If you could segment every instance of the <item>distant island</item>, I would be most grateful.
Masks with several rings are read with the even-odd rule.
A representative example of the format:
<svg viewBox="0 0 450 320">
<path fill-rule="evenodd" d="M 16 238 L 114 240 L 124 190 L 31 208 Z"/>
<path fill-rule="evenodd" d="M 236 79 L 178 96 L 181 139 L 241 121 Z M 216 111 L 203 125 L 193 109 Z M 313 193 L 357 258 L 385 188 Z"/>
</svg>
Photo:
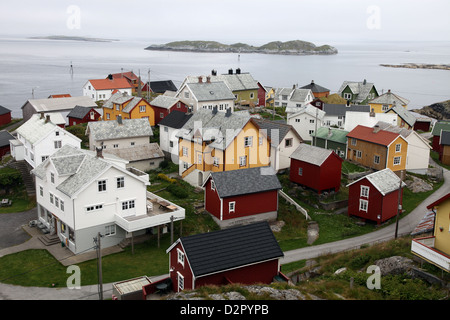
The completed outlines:
<svg viewBox="0 0 450 320">
<path fill-rule="evenodd" d="M 36 39 L 55 40 L 62 40 L 81 41 L 100 42 L 105 42 L 120 41 L 117 39 L 113 39 L 93 38 L 88 37 L 70 36 L 55 35 L 53 36 L 41 36 L 29 37 L 29 39 Z"/>
<path fill-rule="evenodd" d="M 190 52 L 202 52 L 225 53 L 256 53 L 269 54 L 292 55 L 329 55 L 338 53 L 337 49 L 329 45 L 316 46 L 316 45 L 310 42 L 298 40 L 284 42 L 274 41 L 258 47 L 249 45 L 244 43 L 237 43 L 229 45 L 220 43 L 215 41 L 177 41 L 159 45 L 151 45 L 145 48 L 145 50 L 173 51 Z"/>
<path fill-rule="evenodd" d="M 427 64 L 407 63 L 403 63 L 405 64 L 400 64 L 396 65 L 392 64 L 380 64 L 380 66 L 386 67 L 397 68 L 401 68 L 420 69 L 431 69 L 446 70 L 450 70 L 450 65 L 446 64 Z"/>
</svg>

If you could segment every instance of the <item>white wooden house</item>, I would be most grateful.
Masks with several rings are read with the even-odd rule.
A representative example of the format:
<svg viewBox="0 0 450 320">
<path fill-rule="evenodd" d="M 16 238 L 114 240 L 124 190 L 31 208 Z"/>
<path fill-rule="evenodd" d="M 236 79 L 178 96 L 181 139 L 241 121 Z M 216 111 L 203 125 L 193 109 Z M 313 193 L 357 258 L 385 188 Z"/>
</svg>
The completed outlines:
<svg viewBox="0 0 450 320">
<path fill-rule="evenodd" d="M 111 247 L 132 236 L 143 234 L 155 227 L 164 226 L 185 218 L 185 210 L 178 206 L 147 191 L 147 187 L 150 183 L 148 175 L 138 170 L 125 167 L 125 162 L 115 157 L 102 153 L 102 149 L 98 148 L 96 152 L 79 149 L 66 145 L 60 149 L 32 171 L 35 177 L 36 185 L 37 219 L 44 224 L 51 234 L 56 234 L 67 248 L 75 254 L 94 250 L 94 244 L 93 240 L 99 233 L 103 236 L 102 241 L 102 248 Z"/>
<path fill-rule="evenodd" d="M 323 120 L 325 116 L 325 112 L 315 107 L 308 103 L 305 107 L 300 108 L 298 112 L 288 114 L 287 119 L 287 124 L 291 125 L 297 132 L 304 141 L 311 141 L 311 135 L 318 129 L 323 126 Z"/>
</svg>

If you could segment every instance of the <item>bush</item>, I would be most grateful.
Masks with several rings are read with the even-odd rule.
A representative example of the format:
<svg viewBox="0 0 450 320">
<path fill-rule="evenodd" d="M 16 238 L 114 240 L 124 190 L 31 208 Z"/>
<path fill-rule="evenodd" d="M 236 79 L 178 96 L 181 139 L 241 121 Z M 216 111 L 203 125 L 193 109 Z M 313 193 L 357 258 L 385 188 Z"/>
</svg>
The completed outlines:
<svg viewBox="0 0 450 320">
<path fill-rule="evenodd" d="M 171 178 L 170 178 L 166 175 L 162 173 L 159 173 L 157 176 L 159 179 L 167 181 L 173 184 L 174 183 L 178 180 Z"/>
<path fill-rule="evenodd" d="M 189 194 L 187 190 L 181 186 L 177 184 L 170 184 L 167 188 L 168 191 L 175 196 L 179 198 L 187 198 Z"/>
<path fill-rule="evenodd" d="M 164 160 L 160 162 L 159 167 L 159 168 L 164 169 L 168 167 L 169 165 L 169 164 L 168 160 Z"/>
</svg>

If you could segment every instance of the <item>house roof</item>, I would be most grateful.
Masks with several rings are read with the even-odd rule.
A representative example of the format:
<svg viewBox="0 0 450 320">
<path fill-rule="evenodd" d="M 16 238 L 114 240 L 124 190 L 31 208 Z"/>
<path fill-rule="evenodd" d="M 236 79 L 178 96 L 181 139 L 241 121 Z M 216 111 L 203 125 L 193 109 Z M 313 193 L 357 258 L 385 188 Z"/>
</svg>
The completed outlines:
<svg viewBox="0 0 450 320">
<path fill-rule="evenodd" d="M 48 159 L 32 170 L 32 173 L 41 178 L 45 177 L 46 172 L 46 168 L 49 162 L 53 163 L 58 175 L 63 176 L 69 176 L 55 188 L 70 197 L 74 194 L 111 165 L 104 160 L 91 155 L 85 150 L 79 149 L 69 145 L 65 145 L 48 158 Z"/>
<path fill-rule="evenodd" d="M 191 141 L 194 139 L 194 134 L 201 133 L 203 141 L 211 141 L 208 147 L 224 150 L 234 141 L 234 139 L 249 121 L 251 121 L 251 117 L 248 112 L 214 112 L 214 110 L 200 109 L 195 112 L 179 131 L 176 136 Z"/>
<path fill-rule="evenodd" d="M 86 134 L 91 133 L 93 139 L 98 141 L 105 140 L 109 140 L 126 138 L 147 136 L 149 137 L 153 135 L 152 129 L 148 120 L 144 118 L 139 119 L 122 119 L 122 125 L 119 119 L 117 120 L 89 122 L 86 129 Z"/>
<path fill-rule="evenodd" d="M 348 86 L 352 93 L 358 95 L 357 99 L 354 101 L 362 101 L 366 99 L 371 90 L 374 85 L 373 83 L 370 83 L 365 80 L 361 82 L 353 81 L 344 81 L 338 91 L 339 95 L 341 95 L 343 90 Z"/>
<path fill-rule="evenodd" d="M 390 124 L 382 121 L 378 121 L 376 125 L 377 125 L 383 130 L 390 131 L 395 133 L 399 133 L 403 138 L 407 139 L 410 135 L 414 135 L 418 137 L 417 138 L 423 142 L 423 146 L 431 149 L 431 147 L 428 141 L 415 131 L 412 129 L 401 128 L 395 125 Z"/>
<path fill-rule="evenodd" d="M 389 90 L 385 93 L 369 101 L 370 104 L 384 104 L 401 106 L 406 105 L 410 102 L 408 100 L 393 93 Z"/>
<path fill-rule="evenodd" d="M 329 89 L 316 84 L 314 81 L 311 81 L 311 83 L 300 88 L 303 89 L 309 89 L 313 92 L 318 92 L 316 93 L 323 92 L 327 92 L 331 91 Z"/>
<path fill-rule="evenodd" d="M 387 168 L 382 170 L 381 170 L 367 175 L 347 185 L 347 187 L 356 183 L 364 179 L 367 179 L 383 196 L 399 189 L 400 179 L 391 169 Z M 406 186 L 405 182 L 401 182 L 402 188 Z"/>
<path fill-rule="evenodd" d="M 318 147 L 307 144 L 301 143 L 297 148 L 291 155 L 290 158 L 293 159 L 309 163 L 318 166 L 320 166 L 334 153 L 341 162 L 343 160 L 338 156 L 331 150 Z"/>
<path fill-rule="evenodd" d="M 351 131 L 347 135 L 347 137 L 366 141 L 385 146 L 387 146 L 395 140 L 399 136 L 399 133 L 392 132 L 380 129 L 378 132 L 374 133 L 374 128 L 358 125 Z"/>
<path fill-rule="evenodd" d="M 10 145 L 9 141 L 15 139 L 15 137 L 11 135 L 8 131 L 4 130 L 1 130 L 0 133 L 0 147 L 8 146 Z"/>
<path fill-rule="evenodd" d="M 94 79 L 88 80 L 94 88 L 96 90 L 105 90 L 122 89 L 131 88 L 133 87 L 126 78 L 124 78 L 118 77 L 120 78 L 116 78 L 108 79 L 110 78 L 102 79 Z"/>
<path fill-rule="evenodd" d="M 118 78 L 125 78 L 129 80 L 138 80 L 139 78 L 138 76 L 133 73 L 135 72 L 129 71 L 128 72 L 124 72 L 111 74 L 113 78 L 117 79 Z"/>
<path fill-rule="evenodd" d="M 291 108 L 296 112 L 292 112 L 289 116 L 288 114 L 288 121 L 290 118 L 294 118 L 300 115 L 305 114 L 315 118 L 317 116 L 318 119 L 323 119 L 323 117 L 327 114 L 322 110 L 321 110 L 310 104 L 306 104 L 308 105 L 298 108 L 298 107 Z M 289 108 L 286 108 L 286 112 L 287 110 Z"/>
<path fill-rule="evenodd" d="M 137 99 L 139 102 L 141 98 L 131 96 L 126 93 L 127 92 L 122 93 L 118 91 L 111 95 L 111 96 L 103 105 L 104 108 L 113 109 L 115 104 L 123 105 L 125 103 L 131 100 L 136 99 Z"/>
<path fill-rule="evenodd" d="M 147 143 L 149 144 L 137 145 L 131 147 L 123 148 L 116 148 L 112 149 L 108 148 L 107 153 L 112 154 L 118 157 L 126 160 L 130 162 L 145 160 L 150 159 L 155 159 L 164 157 L 164 154 L 157 143 Z"/>
<path fill-rule="evenodd" d="M 208 77 L 211 82 L 225 82 L 232 92 L 237 91 L 254 90 L 259 88 L 257 81 L 253 79 L 252 75 L 249 73 L 236 73 L 232 74 L 224 74 L 204 76 L 200 76 L 202 78 L 202 82 L 205 83 Z M 198 83 L 199 79 L 199 76 L 189 76 L 185 80 L 185 82 L 190 83 Z"/>
<path fill-rule="evenodd" d="M 327 114 L 325 115 L 340 116 L 345 116 L 347 111 L 364 112 L 370 112 L 370 106 L 368 105 L 349 105 L 349 106 L 342 104 L 331 104 L 325 103 L 323 104 L 323 108 L 322 110 Z"/>
<path fill-rule="evenodd" d="M 434 209 L 432 208 L 441 204 L 441 203 L 448 200 L 449 198 L 450 200 L 450 193 L 447 193 L 447 194 L 440 198 L 434 202 L 427 206 L 427 209 Z"/>
<path fill-rule="evenodd" d="M 80 96 L 78 97 L 65 97 L 54 99 L 56 98 L 38 99 L 30 99 L 22 106 L 22 110 L 28 102 L 37 112 L 48 112 L 64 110 L 72 110 L 76 105 L 85 106 L 97 107 L 97 105 L 90 97 L 86 96 Z"/>
<path fill-rule="evenodd" d="M 343 130 L 334 128 L 323 127 L 319 127 L 315 133 L 311 134 L 311 136 L 318 137 L 316 138 L 332 141 L 339 143 L 346 144 L 348 131 Z"/>
<path fill-rule="evenodd" d="M 150 90 L 156 93 L 163 93 L 167 91 L 172 91 L 176 92 L 177 91 L 177 87 L 174 84 L 172 80 L 164 80 L 160 81 L 150 81 Z"/>
<path fill-rule="evenodd" d="M 51 121 L 47 121 L 45 116 L 42 120 L 40 114 L 33 114 L 29 120 L 16 129 L 16 132 L 26 139 L 32 145 L 44 138 L 52 132 L 55 131 L 55 128 L 58 128 L 58 130 L 64 131 L 64 134 L 71 135 L 75 140 L 81 141 L 81 140 L 62 128 L 58 127 L 56 124 Z M 51 113 L 49 116 L 51 117 Z"/>
<path fill-rule="evenodd" d="M 446 131 L 442 130 L 441 132 L 440 139 L 440 144 L 443 145 L 450 145 L 450 131 Z"/>
<path fill-rule="evenodd" d="M 429 210 L 421 220 L 419 223 L 411 233 L 413 236 L 429 232 L 431 232 L 434 230 L 435 214 L 432 210 Z"/>
<path fill-rule="evenodd" d="M 187 85 L 191 90 L 194 95 L 198 101 L 206 101 L 227 100 L 235 100 L 235 97 L 230 88 L 223 82 L 209 82 L 211 83 L 204 82 L 200 83 L 188 83 Z"/>
<path fill-rule="evenodd" d="M 267 135 L 271 141 L 272 146 L 277 146 L 281 143 L 288 132 L 292 130 L 293 133 L 298 136 L 298 137 L 302 143 L 302 139 L 295 129 L 292 126 L 285 123 L 281 123 L 277 121 L 272 121 L 264 119 L 255 119 L 255 121 L 259 127 L 259 128 L 263 130 L 267 130 Z"/>
<path fill-rule="evenodd" d="M 0 105 L 0 115 L 6 114 L 11 112 L 11 110 Z"/>
<path fill-rule="evenodd" d="M 184 249 L 186 256 L 193 273 L 196 277 L 205 276 L 209 274 L 270 260 L 276 259 L 284 256 L 272 231 L 268 223 L 264 221 L 241 226 L 232 227 L 216 231 L 188 236 L 179 238 L 167 251 L 168 252 L 180 242 Z"/>
<path fill-rule="evenodd" d="M 441 132 L 441 130 L 448 131 L 450 130 L 450 121 L 438 121 L 434 124 L 432 132 L 433 137 L 434 136 L 440 136 Z"/>
<path fill-rule="evenodd" d="M 94 109 L 93 107 L 89 107 L 79 106 L 77 105 L 71 110 L 67 116 L 68 117 L 79 119 L 83 119 L 92 109 Z"/>
<path fill-rule="evenodd" d="M 270 167 L 258 167 L 254 168 L 242 169 L 228 171 L 216 172 L 211 172 L 209 176 L 213 179 L 217 192 L 221 198 L 249 194 L 281 189 L 281 185 L 274 170 Z M 205 181 L 204 185 L 209 178 L 209 177 Z"/>
<path fill-rule="evenodd" d="M 399 105 L 394 105 L 386 111 L 384 112 L 387 113 L 391 111 L 395 113 L 404 121 L 410 126 L 413 127 L 416 121 L 418 119 L 407 110 L 403 107 Z"/>
<path fill-rule="evenodd" d="M 173 110 L 159 122 L 160 127 L 161 126 L 166 126 L 172 128 L 178 129 L 182 128 L 187 121 L 191 118 L 193 114 L 191 113 L 185 113 L 177 110 Z"/>
<path fill-rule="evenodd" d="M 156 97 L 150 102 L 150 105 L 157 107 L 163 108 L 165 109 L 169 109 L 173 106 L 178 102 L 181 100 L 178 98 L 172 97 L 170 96 L 160 95 Z"/>
</svg>

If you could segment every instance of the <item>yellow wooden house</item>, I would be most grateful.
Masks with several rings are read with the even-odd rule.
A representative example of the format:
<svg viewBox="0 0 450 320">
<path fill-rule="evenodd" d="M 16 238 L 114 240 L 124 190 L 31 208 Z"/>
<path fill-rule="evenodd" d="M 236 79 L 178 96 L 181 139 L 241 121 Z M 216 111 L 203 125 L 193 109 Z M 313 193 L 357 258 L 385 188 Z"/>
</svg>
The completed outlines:
<svg viewBox="0 0 450 320">
<path fill-rule="evenodd" d="M 408 100 L 395 94 L 390 91 L 392 90 L 387 90 L 389 91 L 369 101 L 368 103 L 370 107 L 370 110 L 376 113 L 383 113 L 387 111 L 394 106 L 400 106 L 404 108 L 406 110 L 409 102 Z"/>
<path fill-rule="evenodd" d="M 217 112 L 217 110 L 210 110 L 200 109 L 189 119 L 177 135 L 179 142 L 179 173 L 183 179 L 196 186 L 201 186 L 210 172 L 235 170 L 248 168 L 268 166 L 270 161 L 270 142 L 264 130 L 260 130 L 256 122 L 246 112 Z"/>
<path fill-rule="evenodd" d="M 148 119 L 151 126 L 155 126 L 155 112 L 153 108 L 145 98 L 139 97 L 130 96 L 130 95 L 118 92 L 114 93 L 109 100 L 107 100 L 103 106 L 103 120 L 107 121 L 110 120 L 116 120 L 118 115 L 122 115 L 122 119 L 139 119 L 144 118 Z"/>
<path fill-rule="evenodd" d="M 427 209 L 432 210 L 435 215 L 433 235 L 414 239 L 412 241 L 411 249 L 412 253 L 429 262 L 450 273 L 450 193 L 449 193 L 427 206 Z"/>
</svg>

